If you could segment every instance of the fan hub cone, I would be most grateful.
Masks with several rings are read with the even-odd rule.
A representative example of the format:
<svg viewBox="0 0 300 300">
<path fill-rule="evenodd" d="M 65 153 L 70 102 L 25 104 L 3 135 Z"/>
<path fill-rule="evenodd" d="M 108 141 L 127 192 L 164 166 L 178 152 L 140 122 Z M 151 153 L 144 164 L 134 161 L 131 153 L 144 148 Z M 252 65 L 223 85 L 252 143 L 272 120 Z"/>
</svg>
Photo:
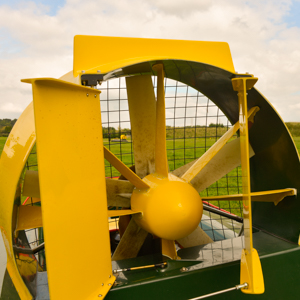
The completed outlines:
<svg viewBox="0 0 300 300">
<path fill-rule="evenodd" d="M 182 238 L 194 231 L 200 223 L 203 210 L 203 207 L 201 199 L 197 191 L 189 184 L 176 176 L 169 174 L 167 178 L 162 178 L 154 174 L 150 174 L 143 179 L 151 188 L 147 190 L 139 190 L 135 189 L 132 195 L 131 202 L 131 207 L 133 211 L 142 211 L 142 214 L 134 217 L 139 226 L 156 236 L 169 240 L 174 240 Z"/>
</svg>

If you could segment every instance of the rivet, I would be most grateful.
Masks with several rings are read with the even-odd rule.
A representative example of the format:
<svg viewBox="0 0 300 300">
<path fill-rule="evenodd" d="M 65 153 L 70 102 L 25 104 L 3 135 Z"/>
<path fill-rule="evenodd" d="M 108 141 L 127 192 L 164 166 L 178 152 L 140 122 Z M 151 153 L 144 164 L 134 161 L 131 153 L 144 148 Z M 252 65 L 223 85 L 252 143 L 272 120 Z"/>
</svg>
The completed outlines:
<svg viewBox="0 0 300 300">
<path fill-rule="evenodd" d="M 110 282 L 108 285 L 109 286 L 111 286 Z"/>
<path fill-rule="evenodd" d="M 85 71 L 83 70 L 80 72 L 85 73 Z"/>
<path fill-rule="evenodd" d="M 189 270 L 185 267 L 183 267 L 179 270 L 182 272 L 185 272 Z"/>
<path fill-rule="evenodd" d="M 104 283 L 100 284 L 103 286 L 104 286 Z"/>
<path fill-rule="evenodd" d="M 111 275 L 109 275 L 109 278 L 111 278 Z"/>
<path fill-rule="evenodd" d="M 101 293 L 100 295 L 99 293 L 98 297 L 102 297 Z"/>
<path fill-rule="evenodd" d="M 89 95 L 87 92 L 86 96 L 88 97 Z"/>
<path fill-rule="evenodd" d="M 94 97 L 96 98 L 97 96 L 95 93 Z"/>
<path fill-rule="evenodd" d="M 101 70 L 97 70 L 97 73 L 101 73 Z"/>
</svg>

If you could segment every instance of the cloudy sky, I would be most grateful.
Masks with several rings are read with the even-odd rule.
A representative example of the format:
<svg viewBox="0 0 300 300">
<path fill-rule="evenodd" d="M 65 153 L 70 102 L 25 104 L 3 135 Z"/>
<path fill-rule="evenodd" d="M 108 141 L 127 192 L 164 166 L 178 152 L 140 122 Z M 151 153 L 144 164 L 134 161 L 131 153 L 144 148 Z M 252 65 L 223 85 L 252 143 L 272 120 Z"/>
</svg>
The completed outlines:
<svg viewBox="0 0 300 300">
<path fill-rule="evenodd" d="M 227 41 L 230 46 L 236 71 L 252 73 L 260 79 L 256 86 L 278 110 L 284 121 L 300 121 L 300 0 L 183 0 L 65 0 L 44 0 L 38 1 L 0 0 L 0 118 L 18 118 L 21 113 L 31 100 L 31 87 L 19 81 L 23 78 L 42 77 L 59 77 L 72 69 L 73 36 L 77 34 L 112 36 L 181 39 L 209 41 Z"/>
</svg>

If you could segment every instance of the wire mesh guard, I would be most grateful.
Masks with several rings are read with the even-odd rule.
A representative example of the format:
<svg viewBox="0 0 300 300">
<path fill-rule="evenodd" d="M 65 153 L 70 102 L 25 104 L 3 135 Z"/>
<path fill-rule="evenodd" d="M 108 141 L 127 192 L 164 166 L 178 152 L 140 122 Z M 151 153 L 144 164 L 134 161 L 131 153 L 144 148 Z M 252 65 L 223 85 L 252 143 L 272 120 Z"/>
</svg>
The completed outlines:
<svg viewBox="0 0 300 300">
<path fill-rule="evenodd" d="M 232 126 L 225 115 L 213 102 L 196 90 L 182 83 L 166 78 L 165 86 L 166 127 L 167 153 L 170 172 L 200 157 Z M 134 166 L 133 143 L 132 138 L 125 78 L 117 78 L 103 83 L 96 87 L 101 91 L 100 98 L 103 138 L 104 145 L 129 167 Z M 242 217 L 242 201 L 203 201 L 206 207 L 214 208 L 216 213 L 204 210 L 200 226 L 214 241 L 220 241 L 240 236 L 242 224 L 234 220 L 234 216 Z M 221 195 L 238 194 L 242 192 L 241 179 L 241 169 L 238 167 L 199 194 L 203 197 Z M 42 229 L 32 229 L 27 231 L 27 236 L 32 247 L 38 246 L 43 240 Z M 35 145 L 26 164 L 25 170 L 38 170 L 36 151 Z M 119 178 L 120 174 L 109 162 L 105 160 L 105 174 L 107 178 Z M 117 230 L 118 226 L 116 219 L 110 219 L 110 231 Z M 40 253 L 35 256 L 42 265 L 45 260 L 44 254 Z M 26 205 L 33 205 L 32 198 L 23 197 L 22 201 L 26 201 Z M 153 75 L 153 85 L 156 86 L 156 77 Z M 218 213 L 223 211 L 223 216 Z"/>
</svg>

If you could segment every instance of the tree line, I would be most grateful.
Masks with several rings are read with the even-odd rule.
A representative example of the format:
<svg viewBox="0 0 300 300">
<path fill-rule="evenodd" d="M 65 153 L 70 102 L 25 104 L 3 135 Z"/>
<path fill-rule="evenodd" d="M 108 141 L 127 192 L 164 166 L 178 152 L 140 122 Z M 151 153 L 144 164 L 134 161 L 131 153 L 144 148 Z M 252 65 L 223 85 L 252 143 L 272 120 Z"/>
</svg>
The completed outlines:
<svg viewBox="0 0 300 300">
<path fill-rule="evenodd" d="M 8 135 L 10 132 L 14 124 L 16 123 L 17 119 L 12 119 L 14 120 L 8 119 L 0 119 L 0 136 L 8 136 Z"/>
</svg>

